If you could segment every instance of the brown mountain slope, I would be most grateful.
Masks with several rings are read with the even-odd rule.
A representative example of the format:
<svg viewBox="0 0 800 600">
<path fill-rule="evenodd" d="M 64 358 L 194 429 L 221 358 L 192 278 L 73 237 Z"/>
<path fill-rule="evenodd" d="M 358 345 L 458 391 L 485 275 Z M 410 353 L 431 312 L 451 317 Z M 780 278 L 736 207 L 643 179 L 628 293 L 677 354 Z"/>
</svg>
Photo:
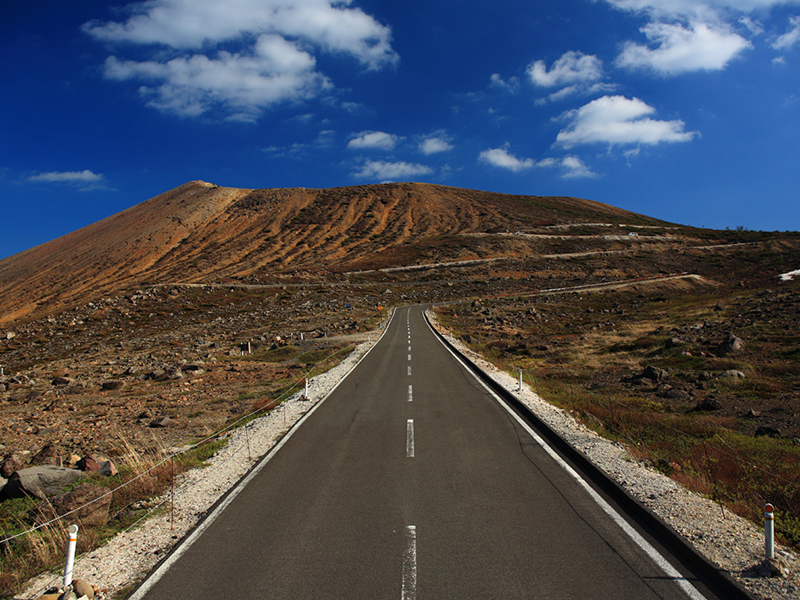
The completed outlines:
<svg viewBox="0 0 800 600">
<path fill-rule="evenodd" d="M 655 220 L 593 201 L 562 197 L 515 196 L 414 183 L 372 185 L 330 189 L 235 189 L 193 181 L 68 235 L 0 261 L 0 323 L 64 308 L 77 302 L 150 283 L 206 283 L 301 270 L 319 273 L 401 265 L 415 254 L 411 250 L 456 234 L 511 231 L 545 225 L 579 222 L 623 222 L 633 224 L 662 224 Z"/>
</svg>

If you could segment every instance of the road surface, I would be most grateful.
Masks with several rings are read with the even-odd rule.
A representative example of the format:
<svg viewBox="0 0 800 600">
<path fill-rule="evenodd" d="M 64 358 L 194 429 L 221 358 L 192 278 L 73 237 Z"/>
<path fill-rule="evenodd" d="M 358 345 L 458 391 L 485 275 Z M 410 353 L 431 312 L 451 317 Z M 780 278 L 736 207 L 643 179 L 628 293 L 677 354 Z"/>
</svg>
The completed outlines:
<svg viewBox="0 0 800 600">
<path fill-rule="evenodd" d="M 606 598 L 639 600 L 656 599 L 715 598 L 701 583 L 677 574 L 660 552 L 622 522 L 620 517 L 553 457 L 506 408 L 451 355 L 425 323 L 421 307 L 398 309 L 380 342 L 293 434 L 224 509 L 214 512 L 198 534 L 165 561 L 132 597 L 150 600 L 261 598 L 273 600 L 364 599 L 411 600 L 565 599 Z"/>
</svg>

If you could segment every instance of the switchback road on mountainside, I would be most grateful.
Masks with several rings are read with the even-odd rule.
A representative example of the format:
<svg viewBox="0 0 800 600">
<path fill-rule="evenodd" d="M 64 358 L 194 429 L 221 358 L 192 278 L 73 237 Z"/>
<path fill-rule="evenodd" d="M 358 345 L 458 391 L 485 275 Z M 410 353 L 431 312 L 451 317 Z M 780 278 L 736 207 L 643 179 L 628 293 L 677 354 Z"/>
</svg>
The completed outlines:
<svg viewBox="0 0 800 600">
<path fill-rule="evenodd" d="M 263 598 L 302 600 L 340 598 L 404 600 L 574 598 L 655 599 L 716 598 L 702 583 L 675 570 L 672 559 L 652 541 L 648 542 L 593 490 L 544 448 L 524 425 L 446 349 L 427 325 L 420 307 L 398 309 L 381 340 L 346 379 L 253 471 L 246 486 L 241 485 L 151 575 L 131 598 L 161 599 Z"/>
</svg>

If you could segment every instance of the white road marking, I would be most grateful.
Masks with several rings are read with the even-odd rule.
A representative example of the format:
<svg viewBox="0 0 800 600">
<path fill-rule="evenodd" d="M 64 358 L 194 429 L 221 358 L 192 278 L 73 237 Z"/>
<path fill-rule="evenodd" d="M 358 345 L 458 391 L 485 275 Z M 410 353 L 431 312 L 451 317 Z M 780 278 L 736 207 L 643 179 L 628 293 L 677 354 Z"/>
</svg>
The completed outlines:
<svg viewBox="0 0 800 600">
<path fill-rule="evenodd" d="M 412 458 L 415 456 L 414 435 L 414 423 L 413 419 L 407 419 L 407 436 L 406 445 L 407 457 Z"/>
<path fill-rule="evenodd" d="M 411 361 L 411 354 L 408 354 L 408 361 Z"/>
<path fill-rule="evenodd" d="M 417 543 L 416 526 L 408 525 L 405 531 L 405 549 L 403 559 L 402 582 L 402 587 L 401 600 L 416 600 L 417 574 Z"/>
<path fill-rule="evenodd" d="M 408 389 L 408 402 L 412 402 L 413 401 L 413 397 L 412 386 L 413 385 L 409 384 Z"/>
<path fill-rule="evenodd" d="M 411 366 L 408 366 L 407 371 L 408 376 L 411 376 Z"/>
<path fill-rule="evenodd" d="M 568 464 L 514 411 L 490 388 L 467 367 L 458 355 L 445 345 L 446 348 L 463 367 L 469 373 L 492 395 L 495 399 L 564 470 L 580 485 L 609 517 L 628 535 L 630 539 L 646 553 L 661 570 L 681 588 L 691 600 L 707 600 L 704 596 L 678 571 L 642 536 L 626 521 Z"/>
<path fill-rule="evenodd" d="M 411 352 L 411 347 L 409 344 L 408 348 L 408 352 Z"/>
</svg>

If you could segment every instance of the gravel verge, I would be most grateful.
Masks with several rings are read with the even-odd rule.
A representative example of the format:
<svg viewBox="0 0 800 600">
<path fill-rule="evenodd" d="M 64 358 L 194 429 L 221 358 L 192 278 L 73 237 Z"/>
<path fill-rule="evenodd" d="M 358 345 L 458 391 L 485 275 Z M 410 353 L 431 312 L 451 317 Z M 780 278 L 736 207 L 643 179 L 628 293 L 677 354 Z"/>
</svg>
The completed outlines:
<svg viewBox="0 0 800 600">
<path fill-rule="evenodd" d="M 755 597 L 764 600 L 796 600 L 800 595 L 800 560 L 795 553 L 776 544 L 776 553 L 789 572 L 786 577 L 759 577 L 758 568 L 764 557 L 764 530 L 710 500 L 690 491 L 677 482 L 630 455 L 622 444 L 605 439 L 579 422 L 567 412 L 554 406 L 539 396 L 526 384 L 518 392 L 518 379 L 496 367 L 455 339 L 435 321 L 435 315 L 428 313 L 432 323 L 460 351 L 471 359 L 477 366 L 520 400 L 537 416 L 605 473 L 616 481 L 633 497 L 653 512 L 687 540 L 712 563 L 728 573 Z"/>
<path fill-rule="evenodd" d="M 102 589 L 99 599 L 110 598 L 141 580 L 172 547 L 196 525 L 214 503 L 237 483 L 279 440 L 296 422 L 331 391 L 360 360 L 375 343 L 381 332 L 371 332 L 370 341 L 361 343 L 337 366 L 309 380 L 308 399 L 303 399 L 303 392 L 296 393 L 271 412 L 227 434 L 228 444 L 208 461 L 208 467 L 186 471 L 176 479 L 173 517 L 169 492 L 154 500 L 154 505 L 166 507 L 132 528 L 118 534 L 102 547 L 76 558 L 73 577 L 84 579 Z M 15 599 L 26 600 L 36 598 L 49 588 L 61 584 L 61 575 L 48 573 L 29 581 L 24 591 Z M 363 340 L 368 334 L 360 334 Z"/>
</svg>

